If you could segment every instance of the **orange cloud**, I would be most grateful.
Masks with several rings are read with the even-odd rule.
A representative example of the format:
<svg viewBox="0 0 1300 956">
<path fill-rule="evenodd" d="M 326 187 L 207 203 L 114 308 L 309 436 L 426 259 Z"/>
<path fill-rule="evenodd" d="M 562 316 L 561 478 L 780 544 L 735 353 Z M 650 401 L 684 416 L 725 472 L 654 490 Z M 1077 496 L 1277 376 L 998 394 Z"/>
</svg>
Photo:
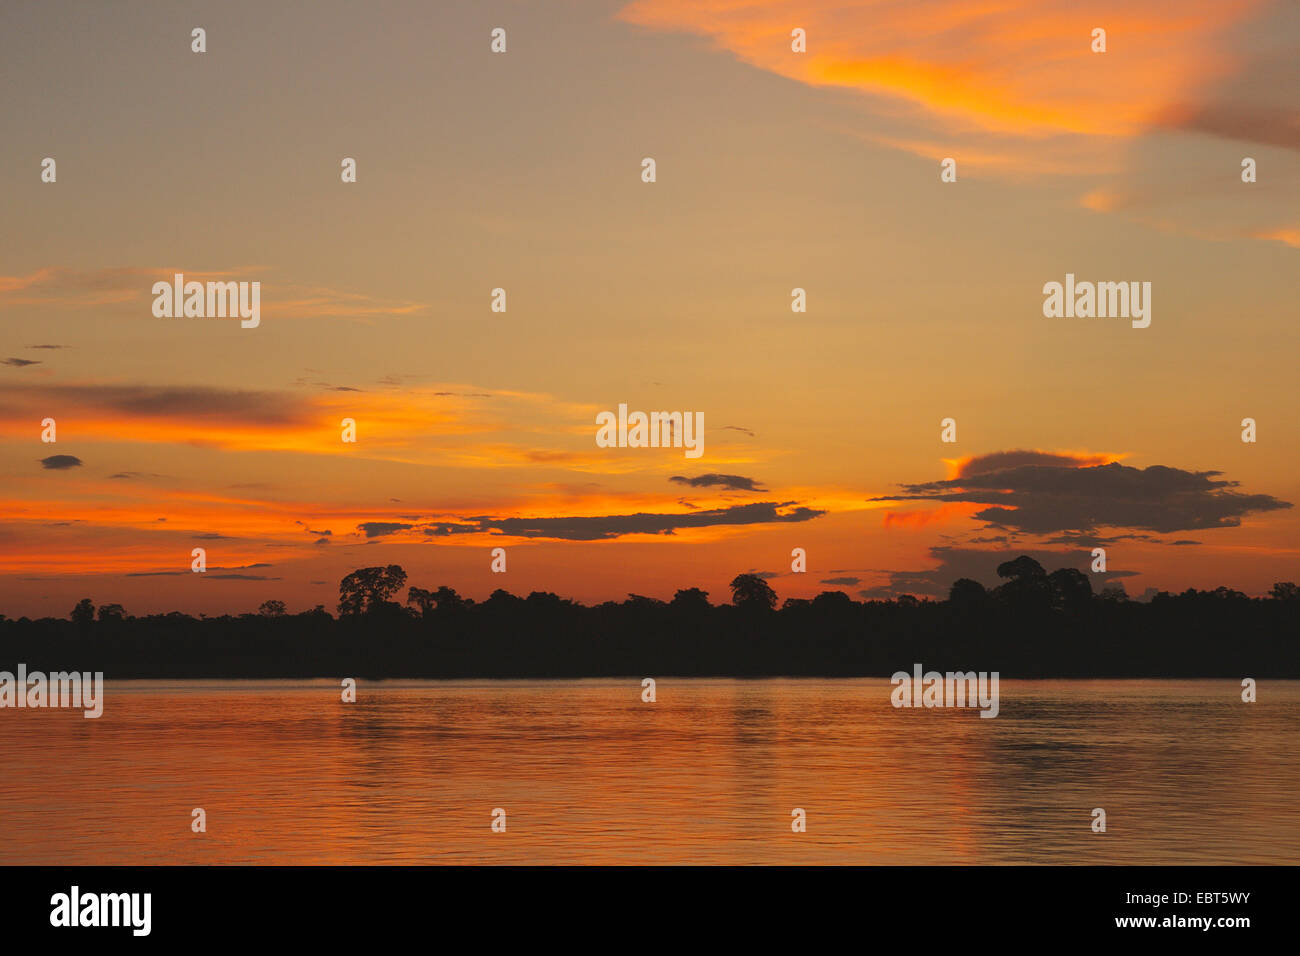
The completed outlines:
<svg viewBox="0 0 1300 956">
<path fill-rule="evenodd" d="M 43 268 L 27 276 L 0 276 L 0 293 L 8 293 L 22 290 L 48 281 L 53 274 L 54 270 L 47 268 Z"/>
<path fill-rule="evenodd" d="M 969 127 L 1035 137 L 1063 132 L 1110 137 L 1135 135 L 1158 121 L 1167 122 L 1169 104 L 1185 101 L 1190 90 L 1229 72 L 1235 63 L 1222 44 L 1222 29 L 1259 11 L 1264 0 L 1223 3 L 1218 0 L 1094 0 L 1082 16 L 1076 4 L 1050 0 L 869 0 L 802 5 L 794 10 L 782 0 L 636 0 L 618 14 L 623 20 L 654 29 L 690 32 L 707 37 L 745 63 L 814 86 L 841 87 L 904 101 Z M 1092 28 L 1105 28 L 1109 47 L 1103 56 L 1091 51 Z M 791 30 L 797 26 L 807 32 L 807 53 L 791 52 Z"/>
<path fill-rule="evenodd" d="M 886 511 L 883 522 L 885 528 L 901 527 L 906 528 L 916 528 L 947 521 L 954 518 L 965 518 L 979 510 L 983 505 L 967 503 L 946 503 L 932 509 L 902 512 Z"/>
<path fill-rule="evenodd" d="M 1277 228 L 1255 231 L 1250 234 L 1252 238 L 1277 241 L 1293 247 L 1300 248 L 1300 228 Z"/>
<path fill-rule="evenodd" d="M 34 426 L 48 415 L 57 420 L 60 439 L 144 442 L 204 446 L 243 451 L 282 451 L 336 455 L 341 449 L 366 457 L 397 461 L 454 461 L 462 465 L 500 465 L 503 457 L 513 457 L 524 465 L 552 459 L 564 463 L 567 452 L 520 448 L 465 448 L 462 441 L 470 436 L 522 431 L 575 441 L 565 426 L 546 428 L 534 421 L 593 419 L 595 414 L 584 406 L 558 402 L 545 395 L 507 392 L 479 393 L 493 401 L 473 403 L 440 390 L 448 386 L 388 387 L 375 390 L 336 390 L 310 394 L 288 391 L 254 391 L 201 386 L 170 386 L 44 383 L 35 385 L 0 385 L 0 401 L 11 413 L 0 419 L 0 436 L 20 440 L 32 438 Z M 341 423 L 346 417 L 356 421 L 358 443 L 341 446 Z"/>
<path fill-rule="evenodd" d="M 603 488 L 540 488 L 498 501 L 489 509 L 473 507 L 446 508 L 445 503 L 412 501 L 367 507 L 313 500 L 288 501 L 211 491 L 185 490 L 100 480 L 60 490 L 59 498 L 40 488 L 27 497 L 11 497 L 0 502 L 0 573 L 133 573 L 172 570 L 188 561 L 191 547 L 207 547 L 210 561 L 226 565 L 273 561 L 278 565 L 321 557 L 320 540 L 328 539 L 330 551 L 381 538 L 388 544 L 464 545 L 486 541 L 524 543 L 540 537 L 533 528 L 607 522 L 620 535 L 664 536 L 653 520 L 657 515 L 670 525 L 680 518 L 673 541 L 712 542 L 770 524 L 775 518 L 801 509 L 784 500 L 769 517 L 746 515 L 746 508 L 764 509 L 764 504 L 700 498 L 694 508 L 677 501 L 676 492 L 617 494 Z M 458 526 L 454 536 L 425 532 L 443 524 Z M 717 522 L 691 526 L 701 515 L 717 514 Z M 562 527 L 555 535 L 541 534 L 542 539 L 572 534 Z M 512 522 L 527 524 L 515 530 Z"/>
</svg>

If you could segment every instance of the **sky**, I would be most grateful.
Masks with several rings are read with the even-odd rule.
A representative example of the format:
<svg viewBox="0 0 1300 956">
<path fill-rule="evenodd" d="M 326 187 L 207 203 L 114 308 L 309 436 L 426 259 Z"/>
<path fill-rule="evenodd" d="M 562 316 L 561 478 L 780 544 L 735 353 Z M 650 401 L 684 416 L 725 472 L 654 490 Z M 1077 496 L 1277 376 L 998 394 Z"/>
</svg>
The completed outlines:
<svg viewBox="0 0 1300 956">
<path fill-rule="evenodd" d="M 1130 595 L 1226 585 L 1255 595 L 1300 576 L 1300 410 L 1294 390 L 1300 250 L 1300 8 L 1276 2 L 948 0 L 780 3 L 721 0 L 539 3 L 46 3 L 0 7 L 2 233 L 0 274 L 0 614 L 65 616 L 80 597 L 132 612 L 241 613 L 278 598 L 293 611 L 337 604 L 339 579 L 357 567 L 400 563 L 417 587 L 450 586 L 471 597 L 548 590 L 589 603 L 701 586 L 719 603 L 736 573 L 762 573 L 783 599 L 838 588 L 855 597 L 942 596 L 957 576 L 996 584 L 995 565 L 1015 554 L 1089 571 L 1096 546 L 1107 554 L 1093 587 L 1123 585 Z M 153 283 L 173 277 L 261 283 L 261 322 L 154 315 Z M 1044 285 L 1070 274 L 1080 281 L 1151 282 L 1151 321 L 1044 316 Z M 619 408 L 703 413 L 705 449 L 599 447 L 595 416 Z M 205 548 L 207 571 L 191 572 L 193 548 Z M 356 182 L 341 181 L 343 158 L 356 159 Z M 506 548 L 506 573 L 490 570 L 496 547 Z M 807 312 L 791 311 L 794 288 L 806 290 Z M 506 30 L 506 52 L 490 50 L 495 27 Z M 206 30 L 206 52 L 192 51 L 193 28 Z M 792 571 L 793 548 L 807 552 L 806 572 Z"/>
</svg>

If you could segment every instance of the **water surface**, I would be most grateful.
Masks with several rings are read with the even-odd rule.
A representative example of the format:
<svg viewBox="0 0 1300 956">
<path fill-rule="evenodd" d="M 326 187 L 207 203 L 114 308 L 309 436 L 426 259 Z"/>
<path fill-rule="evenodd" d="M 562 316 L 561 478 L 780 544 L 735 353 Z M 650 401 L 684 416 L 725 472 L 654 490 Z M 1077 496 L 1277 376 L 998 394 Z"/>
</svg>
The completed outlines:
<svg viewBox="0 0 1300 956">
<path fill-rule="evenodd" d="M 356 703 L 342 703 L 337 682 L 110 682 L 103 717 L 93 721 L 67 710 L 1 710 L 0 863 L 145 864 L 176 863 L 953 863 L 1300 863 L 1300 682 L 1262 682 L 1256 704 L 1243 704 L 1235 681 L 1001 681 L 1001 714 L 982 720 L 974 711 L 893 709 L 887 679 L 717 680 L 664 678 L 653 704 L 642 702 L 640 680 L 362 682 Z M 191 833 L 191 810 L 206 810 L 207 833 Z M 807 833 L 791 833 L 791 810 L 806 810 Z M 1107 811 L 1107 833 L 1091 832 L 1093 808 Z M 506 810 L 506 833 L 490 830 L 493 808 Z"/>
</svg>

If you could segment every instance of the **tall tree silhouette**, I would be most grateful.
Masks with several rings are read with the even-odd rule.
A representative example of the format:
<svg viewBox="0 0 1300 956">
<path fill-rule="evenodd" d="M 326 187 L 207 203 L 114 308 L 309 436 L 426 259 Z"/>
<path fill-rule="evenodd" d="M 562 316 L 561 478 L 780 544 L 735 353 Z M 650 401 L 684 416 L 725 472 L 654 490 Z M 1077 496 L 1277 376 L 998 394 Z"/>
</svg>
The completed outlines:
<svg viewBox="0 0 1300 956">
<path fill-rule="evenodd" d="M 1026 555 L 999 564 L 996 571 L 999 577 L 1006 579 L 1006 583 L 996 589 L 997 597 L 1011 607 L 1021 611 L 1036 611 L 1050 607 L 1052 600 L 1052 588 L 1045 570 L 1037 561 Z"/>
<path fill-rule="evenodd" d="M 98 611 L 98 620 L 102 623 L 123 621 L 126 617 L 126 613 L 122 605 L 115 603 L 101 605 Z"/>
<path fill-rule="evenodd" d="M 1092 587 L 1087 575 L 1074 568 L 1061 568 L 1047 576 L 1052 592 L 1053 606 L 1061 610 L 1077 612 L 1087 607 L 1092 599 Z"/>
<path fill-rule="evenodd" d="M 84 627 L 93 622 L 95 615 L 95 608 L 91 598 L 83 598 L 77 604 L 70 613 L 70 620 L 80 627 Z"/>
<path fill-rule="evenodd" d="M 1104 587 L 1098 596 L 1101 600 L 1112 603 L 1125 602 L 1128 600 L 1128 595 L 1122 583 L 1117 581 L 1113 584 Z"/>
<path fill-rule="evenodd" d="M 676 591 L 670 603 L 671 608 L 679 612 L 700 612 L 707 611 L 711 606 L 708 600 L 708 593 L 697 587 L 681 589 Z"/>
<path fill-rule="evenodd" d="M 996 570 L 997 575 L 1001 578 L 1015 580 L 1032 580 L 1046 577 L 1046 573 L 1041 564 L 1028 555 L 1023 555 L 1017 558 L 999 564 Z"/>
<path fill-rule="evenodd" d="M 438 611 L 448 615 L 461 611 L 474 602 L 461 597 L 455 590 L 447 586 L 439 586 L 433 596 Z"/>
<path fill-rule="evenodd" d="M 988 593 L 984 586 L 979 582 L 969 578 L 960 578 L 953 582 L 949 592 L 949 600 L 954 606 L 964 610 L 969 610 L 986 606 L 988 602 Z"/>
<path fill-rule="evenodd" d="M 426 589 L 415 586 L 411 586 L 408 591 L 407 604 L 419 607 L 422 617 L 427 618 L 431 616 L 437 603 L 434 593 Z"/>
<path fill-rule="evenodd" d="M 398 564 L 357 569 L 340 581 L 340 597 L 338 608 L 341 615 L 353 616 L 372 612 L 390 603 L 390 599 L 405 583 L 408 574 Z"/>
<path fill-rule="evenodd" d="M 741 574 L 734 578 L 729 585 L 732 590 L 733 603 L 736 607 L 751 610 L 773 610 L 777 602 L 777 594 L 760 576 L 752 574 Z"/>
</svg>

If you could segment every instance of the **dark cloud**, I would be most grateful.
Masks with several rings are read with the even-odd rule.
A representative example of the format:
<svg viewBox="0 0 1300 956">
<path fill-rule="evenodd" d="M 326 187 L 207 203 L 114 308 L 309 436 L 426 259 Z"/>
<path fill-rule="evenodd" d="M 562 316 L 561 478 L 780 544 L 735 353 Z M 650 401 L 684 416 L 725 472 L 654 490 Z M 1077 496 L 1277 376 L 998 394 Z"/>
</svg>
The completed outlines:
<svg viewBox="0 0 1300 956">
<path fill-rule="evenodd" d="M 48 350 L 56 350 L 69 348 L 69 346 L 49 344 L 43 344 L 39 345 L 27 346 L 31 349 Z"/>
<path fill-rule="evenodd" d="M 63 470 L 84 465 L 82 460 L 75 456 L 67 455 L 53 455 L 45 458 L 39 461 L 45 469 Z"/>
<path fill-rule="evenodd" d="M 399 531 L 413 529 L 413 524 L 393 522 L 368 522 L 357 525 L 358 530 L 364 533 L 367 538 L 379 537 L 389 535 Z"/>
<path fill-rule="evenodd" d="M 629 515 L 523 518 L 474 517 L 462 522 L 437 522 L 422 528 L 424 535 L 435 536 L 491 532 L 509 536 L 581 541 L 610 539 L 629 534 L 651 534 L 672 535 L 677 529 L 714 526 L 802 522 L 824 515 L 824 511 L 798 506 L 796 502 L 763 502 L 693 512 L 689 514 L 666 514 L 640 513 Z"/>
<path fill-rule="evenodd" d="M 762 492 L 769 490 L 758 483 L 756 479 L 741 476 L 710 473 L 694 477 L 676 476 L 669 477 L 671 482 L 687 485 L 691 487 L 721 487 L 731 490 Z"/>
<path fill-rule="evenodd" d="M 853 586 L 861 583 L 861 578 L 849 576 L 847 577 L 837 577 L 820 580 L 820 583 L 829 585 L 844 586 Z"/>
<path fill-rule="evenodd" d="M 304 376 L 300 376 L 293 380 L 290 384 L 296 387 L 317 387 L 327 389 L 331 387 L 330 383 L 323 381 L 310 379 Z"/>
<path fill-rule="evenodd" d="M 39 387 L 39 399 L 118 413 L 125 416 L 171 419 L 187 422 L 240 422 L 269 425 L 285 425 L 309 420 L 312 412 L 305 402 L 284 393 L 200 386 L 88 385 L 49 385 Z M 14 386 L 0 389 L 0 397 L 30 405 L 34 395 L 30 387 L 19 390 Z"/>
<path fill-rule="evenodd" d="M 198 573 L 208 578 L 228 580 L 280 580 L 280 577 L 266 577 L 259 575 L 250 575 L 239 573 L 248 570 L 273 567 L 271 563 L 260 562 L 248 565 L 229 567 L 211 567 L 205 572 L 196 572 L 192 570 L 178 570 L 143 572 L 128 572 L 124 577 L 181 576 Z"/>
<path fill-rule="evenodd" d="M 755 437 L 755 433 L 750 429 L 739 426 L 733 426 L 729 425 L 727 426 L 721 426 L 721 430 L 733 430 L 741 432 L 751 437 Z"/>
<path fill-rule="evenodd" d="M 1300 119 L 1294 110 L 1283 107 L 1257 107 L 1238 102 L 1171 108 L 1154 118 L 1155 125 L 1202 133 L 1225 139 L 1261 144 L 1295 150 L 1300 148 Z"/>
<path fill-rule="evenodd" d="M 1068 532 L 1046 538 L 1040 543 L 1089 548 L 1108 546 L 1124 540 L 1137 540 L 1155 543 L 1163 543 L 1160 539 L 1149 534 L 1129 533 L 1110 535 L 1100 535 L 1085 533 Z"/>
<path fill-rule="evenodd" d="M 155 473 L 150 473 L 129 471 L 116 473 L 108 476 L 109 479 L 135 480 L 145 478 L 164 478 L 168 476 Z"/>
<path fill-rule="evenodd" d="M 1265 494 L 1246 495 L 1235 490 L 1239 482 L 1218 479 L 1219 471 L 1192 472 L 1160 465 L 1138 468 L 1114 463 L 1081 467 L 1040 464 L 1021 464 L 984 470 L 946 480 L 903 485 L 903 494 L 872 499 L 878 501 L 917 501 L 962 502 L 990 505 L 972 516 L 996 529 L 1031 534 L 1093 534 L 1102 528 L 1118 528 L 1159 533 L 1239 526 L 1244 515 L 1289 508 L 1292 504 Z"/>
<path fill-rule="evenodd" d="M 858 591 L 866 599 L 884 599 L 905 593 L 946 599 L 951 584 L 959 578 L 971 578 L 991 588 L 1003 582 L 996 573 L 997 565 L 1025 554 L 1037 561 L 1049 572 L 1065 567 L 1074 568 L 1088 575 L 1095 593 L 1118 578 L 1134 576 L 1138 571 L 1126 570 L 1092 573 L 1090 569 L 1092 558 L 1090 551 L 1059 551 L 1025 548 L 990 550 L 949 546 L 930 547 L 930 556 L 938 562 L 938 567 L 926 570 L 888 570 L 888 584 Z"/>
<path fill-rule="evenodd" d="M 1158 127 L 1190 131 L 1245 143 L 1257 143 L 1294 150 L 1300 149 L 1300 116 L 1294 108 L 1294 91 L 1300 87 L 1300 62 L 1291 46 L 1274 42 L 1275 37 L 1292 36 L 1300 23 L 1295 4 L 1275 4 L 1256 24 L 1260 36 L 1270 36 L 1268 41 L 1240 51 L 1232 73 L 1222 77 L 1199 97 L 1172 102 L 1149 118 L 1151 124 Z"/>
<path fill-rule="evenodd" d="M 1037 465 L 1061 467 L 1078 467 L 1107 464 L 1107 456 L 1099 455 L 1081 455 L 1047 452 L 1036 450 L 1017 449 L 996 452 L 975 456 L 960 463 L 957 472 L 958 477 L 986 474 L 1024 465 Z"/>
<path fill-rule="evenodd" d="M 38 360 L 30 360 L 19 358 L 11 358 L 0 360 L 0 364 L 15 367 L 23 367 L 30 366 L 42 363 Z"/>
<path fill-rule="evenodd" d="M 323 389 L 327 391 L 352 392 L 363 392 L 364 390 L 356 387 L 336 385 L 327 381 L 317 380 L 309 380 L 303 377 L 299 377 L 292 382 L 293 385 L 301 387 L 315 387 Z"/>
</svg>

